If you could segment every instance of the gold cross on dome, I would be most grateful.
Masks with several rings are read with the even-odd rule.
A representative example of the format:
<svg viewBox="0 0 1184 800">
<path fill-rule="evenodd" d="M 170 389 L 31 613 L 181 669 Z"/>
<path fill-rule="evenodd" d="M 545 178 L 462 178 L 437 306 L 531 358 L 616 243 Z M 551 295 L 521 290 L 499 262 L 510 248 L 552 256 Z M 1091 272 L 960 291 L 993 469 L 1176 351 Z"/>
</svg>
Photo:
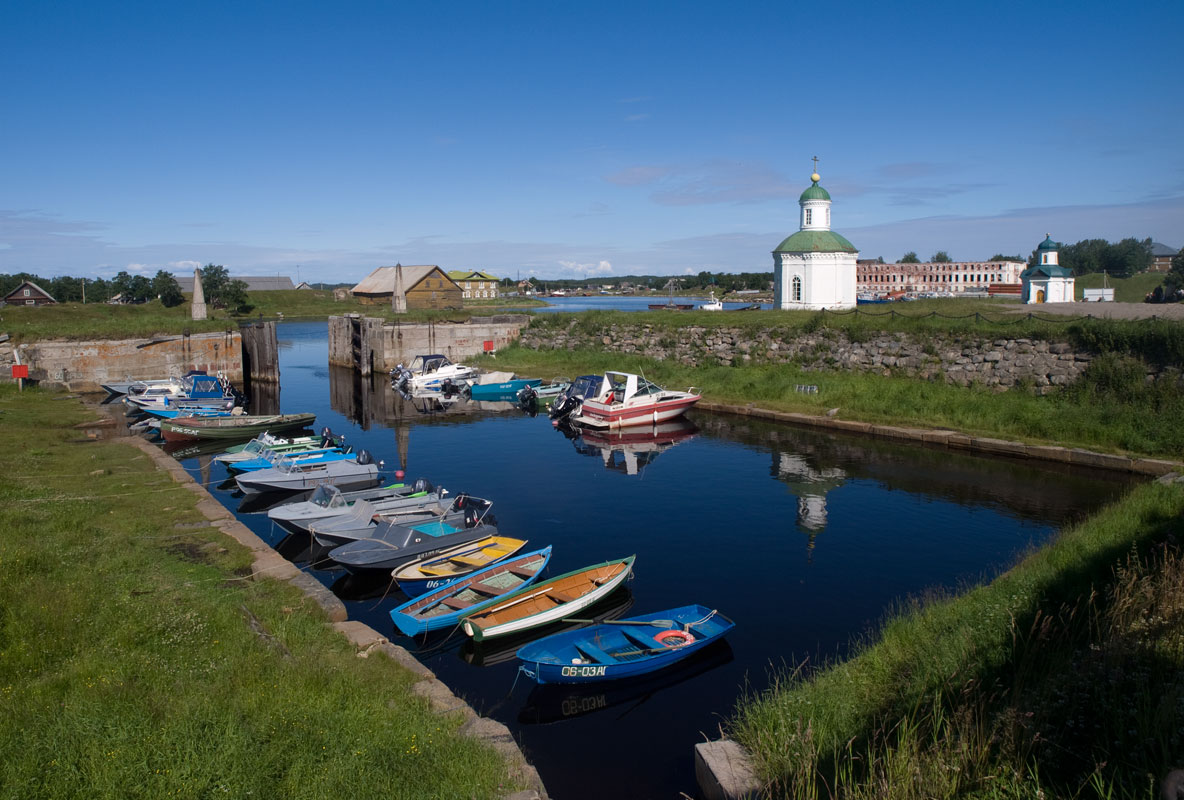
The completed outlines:
<svg viewBox="0 0 1184 800">
<path fill-rule="evenodd" d="M 814 166 L 813 170 L 816 174 L 817 170 L 817 164 L 819 160 L 817 156 L 816 156 L 812 158 L 812 159 Z"/>
</svg>

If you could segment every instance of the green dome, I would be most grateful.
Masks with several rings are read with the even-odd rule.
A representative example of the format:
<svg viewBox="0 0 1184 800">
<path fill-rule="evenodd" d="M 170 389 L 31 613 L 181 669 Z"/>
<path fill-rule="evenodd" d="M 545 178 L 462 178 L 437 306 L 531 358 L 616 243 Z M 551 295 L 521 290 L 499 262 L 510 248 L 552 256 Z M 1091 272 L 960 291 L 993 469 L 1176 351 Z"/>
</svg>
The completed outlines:
<svg viewBox="0 0 1184 800">
<path fill-rule="evenodd" d="M 830 201 L 831 198 L 828 192 L 814 180 L 813 184 L 804 191 L 799 198 L 799 202 L 803 202 L 809 200 L 823 200 Z"/>
<path fill-rule="evenodd" d="M 1046 235 L 1046 239 L 1036 248 L 1040 251 L 1054 251 L 1059 250 L 1060 244 L 1051 240 L 1051 235 Z"/>
<path fill-rule="evenodd" d="M 773 252 L 835 252 L 858 253 L 857 249 L 847 240 L 836 232 L 821 230 L 802 230 L 786 238 Z M 825 189 L 818 188 L 825 196 Z"/>
</svg>

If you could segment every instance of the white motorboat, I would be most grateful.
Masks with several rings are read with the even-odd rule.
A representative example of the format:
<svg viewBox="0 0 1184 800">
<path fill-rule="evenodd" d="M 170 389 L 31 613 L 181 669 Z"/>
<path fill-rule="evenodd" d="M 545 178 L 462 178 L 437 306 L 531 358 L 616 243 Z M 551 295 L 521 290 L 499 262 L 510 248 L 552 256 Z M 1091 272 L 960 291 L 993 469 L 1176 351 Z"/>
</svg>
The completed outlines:
<svg viewBox="0 0 1184 800">
<path fill-rule="evenodd" d="M 452 363 L 445 355 L 438 354 L 416 356 L 409 366 L 398 365 L 391 373 L 392 383 L 395 388 L 412 394 L 423 391 L 459 391 L 477 379 L 479 371 L 475 368 Z"/>
<path fill-rule="evenodd" d="M 578 412 L 570 416 L 570 422 L 578 427 L 599 429 L 658 424 L 679 417 L 702 398 L 696 387 L 691 387 L 686 391 L 666 390 L 638 375 L 621 372 L 606 372 L 599 393 L 593 397 L 585 398 Z"/>
<path fill-rule="evenodd" d="M 723 303 L 715 297 L 714 292 L 710 291 L 710 298 L 708 302 L 699 305 L 699 309 L 707 311 L 723 311 Z"/>
<path fill-rule="evenodd" d="M 374 463 L 369 452 L 363 449 L 355 459 L 315 462 L 287 457 L 282 457 L 275 467 L 242 474 L 235 478 L 238 488 L 246 495 L 276 491 L 300 491 L 311 490 L 323 484 L 332 484 L 342 488 L 374 485 L 381 465 Z"/>
</svg>

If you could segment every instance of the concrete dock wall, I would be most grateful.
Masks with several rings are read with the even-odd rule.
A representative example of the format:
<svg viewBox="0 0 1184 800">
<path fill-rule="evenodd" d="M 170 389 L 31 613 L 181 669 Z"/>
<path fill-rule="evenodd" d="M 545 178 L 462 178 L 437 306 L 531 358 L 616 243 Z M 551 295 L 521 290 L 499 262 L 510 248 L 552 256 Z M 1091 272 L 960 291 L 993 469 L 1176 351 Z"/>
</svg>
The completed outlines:
<svg viewBox="0 0 1184 800">
<path fill-rule="evenodd" d="M 164 336 L 158 338 L 93 341 L 49 340 L 17 345 L 13 359 L 29 366 L 29 378 L 41 383 L 80 392 L 100 392 L 102 383 L 129 379 L 151 379 L 183 374 L 189 370 L 201 369 L 211 373 L 221 372 L 234 383 L 241 385 L 243 378 L 243 362 L 241 338 L 237 331 Z M 12 373 L 5 368 L 5 378 Z"/>
<path fill-rule="evenodd" d="M 354 368 L 364 375 L 387 372 L 399 363 L 408 364 L 416 355 L 440 353 L 455 361 L 486 352 L 487 341 L 494 350 L 503 348 L 515 341 L 529 321 L 527 315 L 499 315 L 488 317 L 474 317 L 464 323 L 388 321 L 355 315 L 329 317 L 329 364 Z"/>
</svg>

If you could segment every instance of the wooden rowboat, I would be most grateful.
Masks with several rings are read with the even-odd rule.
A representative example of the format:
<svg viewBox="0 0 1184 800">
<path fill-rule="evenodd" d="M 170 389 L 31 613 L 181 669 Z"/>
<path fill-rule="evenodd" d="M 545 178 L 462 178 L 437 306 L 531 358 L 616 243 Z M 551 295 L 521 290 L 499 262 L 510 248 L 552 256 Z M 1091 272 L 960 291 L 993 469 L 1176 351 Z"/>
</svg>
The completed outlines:
<svg viewBox="0 0 1184 800">
<path fill-rule="evenodd" d="M 551 546 L 509 559 L 459 579 L 397 607 L 390 612 L 392 620 L 401 632 L 410 636 L 451 627 L 463 616 L 491 605 L 504 596 L 534 582 L 543 573 L 551 554 Z"/>
<path fill-rule="evenodd" d="M 516 553 L 526 544 L 526 540 L 500 536 L 491 536 L 470 542 L 414 560 L 395 569 L 391 573 L 401 589 L 410 597 L 417 597 L 427 592 L 440 588 L 457 579 L 511 556 Z"/>
<path fill-rule="evenodd" d="M 690 605 L 555 634 L 528 644 L 517 652 L 522 672 L 538 683 L 587 683 L 635 677 L 668 667 L 698 652 L 724 637 L 735 626 L 731 620 L 716 611 L 700 605 Z"/>
<path fill-rule="evenodd" d="M 606 596 L 625 581 L 631 573 L 635 555 L 622 559 L 606 562 L 567 573 L 544 583 L 518 590 L 479 612 L 466 615 L 460 624 L 464 632 L 476 641 L 519 632 L 572 616 Z"/>
<path fill-rule="evenodd" d="M 209 438 L 230 439 L 250 438 L 265 432 L 277 433 L 311 426 L 317 417 L 312 413 L 286 415 L 235 415 L 211 417 L 203 416 L 180 417 L 160 422 L 161 434 L 166 441 Z"/>
</svg>

